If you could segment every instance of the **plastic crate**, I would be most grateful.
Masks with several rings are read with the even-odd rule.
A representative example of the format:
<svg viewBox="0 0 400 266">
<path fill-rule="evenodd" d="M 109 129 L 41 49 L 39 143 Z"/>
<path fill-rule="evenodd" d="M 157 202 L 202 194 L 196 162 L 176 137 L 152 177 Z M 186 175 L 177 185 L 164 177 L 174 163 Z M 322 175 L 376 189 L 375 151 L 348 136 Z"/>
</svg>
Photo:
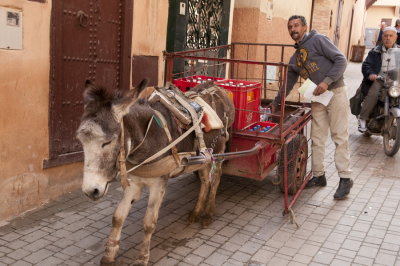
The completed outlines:
<svg viewBox="0 0 400 266">
<path fill-rule="evenodd" d="M 185 92 L 198 85 L 203 83 L 207 81 L 219 81 L 224 79 L 222 78 L 218 78 L 209 76 L 195 75 L 193 76 L 185 77 L 177 79 L 176 79 L 173 81 L 174 85 L 184 92 Z"/>
<path fill-rule="evenodd" d="M 235 121 L 233 125 L 233 129 L 243 129 L 254 123 L 259 121 L 259 115 L 260 95 L 261 83 L 257 82 L 244 81 L 240 80 L 222 80 L 215 82 L 215 84 L 227 90 L 230 96 L 234 103 L 236 111 L 235 114 Z"/>
</svg>

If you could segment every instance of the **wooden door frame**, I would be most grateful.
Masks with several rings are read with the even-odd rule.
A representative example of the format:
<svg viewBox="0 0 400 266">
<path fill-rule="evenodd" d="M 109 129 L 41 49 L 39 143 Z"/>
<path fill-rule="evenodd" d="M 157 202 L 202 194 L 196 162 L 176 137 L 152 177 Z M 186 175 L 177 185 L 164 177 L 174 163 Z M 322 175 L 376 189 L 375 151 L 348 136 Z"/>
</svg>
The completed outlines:
<svg viewBox="0 0 400 266">
<path fill-rule="evenodd" d="M 53 131 L 52 133 L 52 119 L 54 119 L 51 111 L 52 109 L 52 99 L 53 101 L 56 86 L 55 75 L 55 64 L 59 64 L 62 63 L 62 58 L 55 58 L 55 43 L 56 19 L 55 14 L 56 8 L 62 1 L 53 1 L 51 16 L 50 47 L 50 66 L 49 89 L 48 125 L 49 131 L 48 147 L 49 155 L 48 159 L 43 160 L 43 167 L 44 169 L 71 163 L 83 161 L 83 151 L 64 154 L 57 154 L 57 153 L 52 146 Z M 121 27 L 121 35 L 120 76 L 120 89 L 126 90 L 130 89 L 131 58 L 133 19 L 133 14 L 134 0 L 123 0 L 122 13 L 123 11 L 123 23 Z"/>
<path fill-rule="evenodd" d="M 344 6 L 344 0 L 339 0 L 338 2 L 338 6 L 336 14 L 336 20 L 334 34 L 334 41 L 335 46 L 338 46 L 340 41 L 341 27 L 342 13 Z"/>
</svg>

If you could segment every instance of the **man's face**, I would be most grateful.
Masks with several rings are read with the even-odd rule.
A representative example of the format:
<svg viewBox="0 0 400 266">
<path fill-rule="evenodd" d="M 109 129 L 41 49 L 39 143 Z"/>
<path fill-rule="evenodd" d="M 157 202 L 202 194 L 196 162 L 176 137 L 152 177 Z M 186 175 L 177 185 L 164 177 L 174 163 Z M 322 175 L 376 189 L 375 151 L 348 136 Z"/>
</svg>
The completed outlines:
<svg viewBox="0 0 400 266">
<path fill-rule="evenodd" d="M 384 32 L 382 36 L 382 40 L 384 45 L 387 49 L 392 48 L 394 44 L 396 41 L 397 37 L 397 33 L 391 30 L 387 30 L 389 31 Z"/>
<path fill-rule="evenodd" d="M 288 22 L 288 30 L 290 35 L 293 40 L 297 42 L 301 41 L 304 35 L 307 30 L 307 26 L 302 24 L 302 23 L 301 19 L 293 19 Z"/>
</svg>

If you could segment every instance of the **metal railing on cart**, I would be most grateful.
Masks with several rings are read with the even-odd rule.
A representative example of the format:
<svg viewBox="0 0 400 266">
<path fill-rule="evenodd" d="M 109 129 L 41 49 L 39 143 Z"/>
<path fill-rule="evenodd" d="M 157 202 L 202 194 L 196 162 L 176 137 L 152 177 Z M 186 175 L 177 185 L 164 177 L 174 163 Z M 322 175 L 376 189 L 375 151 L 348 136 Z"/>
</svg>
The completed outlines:
<svg viewBox="0 0 400 266">
<path fill-rule="evenodd" d="M 286 90 L 288 70 L 289 65 L 282 62 L 288 62 L 294 51 L 293 45 L 249 43 L 232 43 L 232 44 L 202 49 L 177 52 L 164 52 L 166 66 L 165 81 L 173 83 L 183 91 L 188 91 L 195 86 L 211 80 L 217 85 L 226 89 L 234 102 L 236 119 L 232 131 L 232 137 L 228 146 L 227 153 L 216 155 L 226 160 L 223 165 L 223 174 L 262 180 L 276 167 L 276 175 L 272 178 L 272 182 L 279 186 L 284 195 L 284 214 L 289 213 L 294 218 L 292 209 L 312 174 L 308 162 L 310 155 L 310 148 L 309 126 L 311 119 L 311 111 L 309 103 L 304 103 L 302 98 L 295 88 L 286 98 Z M 273 113 L 268 113 L 268 106 L 278 93 L 282 94 L 279 111 Z"/>
</svg>

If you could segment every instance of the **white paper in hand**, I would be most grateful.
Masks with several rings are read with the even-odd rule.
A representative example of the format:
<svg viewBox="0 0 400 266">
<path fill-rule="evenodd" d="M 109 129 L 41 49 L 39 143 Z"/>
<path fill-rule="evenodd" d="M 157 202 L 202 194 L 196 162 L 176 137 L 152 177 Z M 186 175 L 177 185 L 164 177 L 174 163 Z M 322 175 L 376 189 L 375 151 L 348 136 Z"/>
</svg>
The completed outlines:
<svg viewBox="0 0 400 266">
<path fill-rule="evenodd" d="M 318 102 L 326 106 L 328 105 L 333 95 L 333 92 L 327 90 L 324 93 L 317 96 L 313 95 L 313 93 L 317 85 L 309 79 L 307 79 L 298 90 L 299 92 L 300 93 L 304 95 L 304 97 L 314 102 Z"/>
</svg>

